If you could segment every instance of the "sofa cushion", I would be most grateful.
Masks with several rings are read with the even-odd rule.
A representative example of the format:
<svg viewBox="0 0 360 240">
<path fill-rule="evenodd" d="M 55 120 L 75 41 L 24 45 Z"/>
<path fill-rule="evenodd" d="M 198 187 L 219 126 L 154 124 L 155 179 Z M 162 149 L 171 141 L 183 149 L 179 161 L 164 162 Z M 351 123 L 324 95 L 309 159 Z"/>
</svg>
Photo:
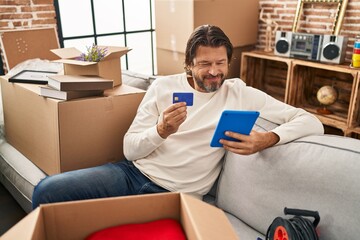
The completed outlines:
<svg viewBox="0 0 360 240">
<path fill-rule="evenodd" d="M 122 69 L 122 82 L 127 85 L 135 87 L 140 89 L 147 90 L 148 88 L 155 79 L 155 77 L 153 76 L 137 73 L 127 70 Z"/>
<path fill-rule="evenodd" d="M 240 240 L 248 240 L 246 239 L 253 240 L 260 240 L 264 239 L 265 235 L 262 234 L 257 231 L 242 221 L 236 217 L 228 213 L 225 213 L 230 223 L 232 224 L 233 228 L 239 237 Z"/>
<path fill-rule="evenodd" d="M 357 205 L 360 201 L 360 141 L 352 138 L 330 135 L 312 136 L 299 139 L 290 143 L 273 147 L 252 155 L 244 156 L 228 153 L 226 157 L 224 168 L 219 181 L 216 205 L 240 219 L 253 228 L 265 235 L 267 229 L 274 219 L 279 216 L 284 217 L 283 211 L 284 207 L 295 208 L 319 211 L 321 219 L 318 228 L 320 235 L 320 239 L 353 239 L 358 230 L 360 223 L 360 209 Z"/>
<path fill-rule="evenodd" d="M 30 212 L 32 210 L 31 203 L 32 196 L 34 188 L 42 178 L 45 178 L 46 174 L 39 169 L 29 160 L 22 154 L 18 151 L 11 145 L 7 143 L 4 139 L 0 139 L 0 181 L 14 197 L 21 206 L 26 212 Z"/>
</svg>

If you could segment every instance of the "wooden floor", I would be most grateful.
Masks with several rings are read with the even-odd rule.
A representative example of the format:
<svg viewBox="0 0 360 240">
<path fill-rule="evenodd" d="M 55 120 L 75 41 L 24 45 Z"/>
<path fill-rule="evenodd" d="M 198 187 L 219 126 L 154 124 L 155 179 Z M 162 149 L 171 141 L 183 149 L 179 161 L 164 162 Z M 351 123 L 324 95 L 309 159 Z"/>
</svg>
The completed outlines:
<svg viewBox="0 0 360 240">
<path fill-rule="evenodd" d="M 2 235 L 9 229 L 24 217 L 27 216 L 25 212 L 15 200 L 3 185 L 0 182 L 0 236 Z"/>
</svg>

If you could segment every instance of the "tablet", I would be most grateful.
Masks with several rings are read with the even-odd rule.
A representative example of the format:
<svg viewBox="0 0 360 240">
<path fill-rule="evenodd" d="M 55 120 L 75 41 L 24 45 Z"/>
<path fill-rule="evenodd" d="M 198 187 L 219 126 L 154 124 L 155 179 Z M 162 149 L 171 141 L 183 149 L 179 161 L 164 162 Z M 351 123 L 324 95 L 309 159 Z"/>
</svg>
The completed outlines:
<svg viewBox="0 0 360 240">
<path fill-rule="evenodd" d="M 212 139 L 210 145 L 212 147 L 222 147 L 222 145 L 219 141 L 222 139 L 237 141 L 239 141 L 235 139 L 227 136 L 225 134 L 226 131 L 238 132 L 237 133 L 249 135 L 259 115 L 259 111 L 251 111 L 229 110 L 224 110 L 221 116 L 216 128 Z"/>
</svg>

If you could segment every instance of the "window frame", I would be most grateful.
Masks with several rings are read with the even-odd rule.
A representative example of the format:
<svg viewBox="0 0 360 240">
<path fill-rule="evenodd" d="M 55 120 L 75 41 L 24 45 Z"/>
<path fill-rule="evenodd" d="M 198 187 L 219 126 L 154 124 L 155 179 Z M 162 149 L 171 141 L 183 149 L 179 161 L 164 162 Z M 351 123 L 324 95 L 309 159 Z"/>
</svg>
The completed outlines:
<svg viewBox="0 0 360 240">
<path fill-rule="evenodd" d="M 150 33 L 151 59 L 151 65 L 152 75 L 156 75 L 155 66 L 155 43 L 154 39 L 155 31 L 153 20 L 153 15 L 154 11 L 152 3 L 152 0 L 149 0 L 150 14 L 150 29 L 145 29 L 133 31 L 126 31 L 126 12 L 124 0 L 122 0 L 122 5 L 123 27 L 124 31 L 118 32 L 113 32 L 98 34 L 96 30 L 95 15 L 94 4 L 93 0 L 89 0 L 91 5 L 91 12 L 92 20 L 93 34 L 88 35 L 84 35 L 64 37 L 62 33 L 61 17 L 60 13 L 59 0 L 54 0 L 54 4 L 56 16 L 57 24 L 57 29 L 60 48 L 64 48 L 64 41 L 69 40 L 79 39 L 86 38 L 94 38 L 94 44 L 98 45 L 97 44 L 98 37 L 110 36 L 117 35 L 124 35 L 124 41 L 126 48 L 127 46 L 127 36 L 132 34 L 141 33 Z M 129 71 L 128 56 L 126 53 L 125 60 L 126 66 L 121 66 L 125 69 Z"/>
</svg>

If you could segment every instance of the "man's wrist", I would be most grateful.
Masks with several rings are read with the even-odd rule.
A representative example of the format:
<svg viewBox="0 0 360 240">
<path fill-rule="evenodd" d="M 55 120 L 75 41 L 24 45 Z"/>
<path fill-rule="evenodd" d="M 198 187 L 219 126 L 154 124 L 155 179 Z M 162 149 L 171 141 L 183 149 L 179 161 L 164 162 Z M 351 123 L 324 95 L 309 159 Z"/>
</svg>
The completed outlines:
<svg viewBox="0 0 360 240">
<path fill-rule="evenodd" d="M 271 131 L 267 133 L 268 137 L 268 147 L 274 146 L 274 145 L 280 141 L 280 137 L 275 133 Z"/>
<path fill-rule="evenodd" d="M 168 135 L 166 134 L 166 130 L 164 126 L 164 124 L 160 123 L 158 123 L 157 126 L 157 131 L 160 137 L 164 139 L 166 139 Z"/>
</svg>

